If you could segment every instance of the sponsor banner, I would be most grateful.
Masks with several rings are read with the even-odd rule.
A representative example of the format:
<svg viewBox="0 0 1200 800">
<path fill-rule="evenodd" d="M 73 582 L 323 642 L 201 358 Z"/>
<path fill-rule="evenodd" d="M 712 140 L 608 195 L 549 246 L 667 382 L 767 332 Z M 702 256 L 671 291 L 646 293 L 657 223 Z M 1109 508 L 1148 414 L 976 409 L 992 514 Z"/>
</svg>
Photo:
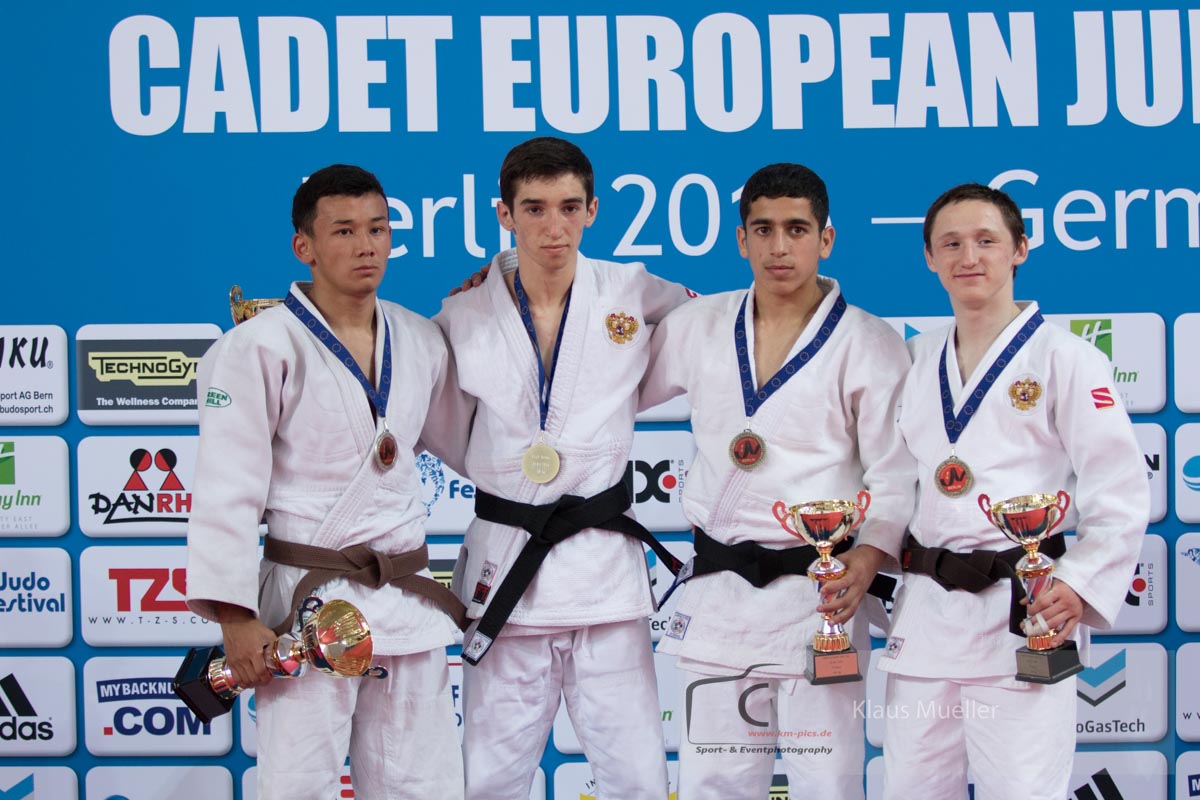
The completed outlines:
<svg viewBox="0 0 1200 800">
<path fill-rule="evenodd" d="M 1129 413 L 1152 413 L 1162 410 L 1166 401 L 1166 372 L 1165 323 L 1162 317 L 1154 313 L 1111 313 L 1107 314 L 1046 314 L 1046 321 L 1068 330 L 1091 344 L 1104 354 L 1112 366 L 1112 381 Z"/>
<path fill-rule="evenodd" d="M 335 788 L 330 793 L 323 796 L 314 796 L 314 800 L 353 800 L 356 796 L 352 784 L 349 767 L 349 760 L 347 759 L 340 770 Z M 242 780 L 242 800 L 257 800 L 258 796 L 257 785 L 257 766 L 250 768 L 243 773 Z"/>
<path fill-rule="evenodd" d="M 883 317 L 883 319 L 907 341 L 918 334 L 942 328 L 954 323 L 954 316 L 919 316 L 913 317 L 903 316 Z"/>
<path fill-rule="evenodd" d="M 690 528 L 682 509 L 682 493 L 688 469 L 695 455 L 695 443 L 690 431 L 637 431 L 634 435 L 633 443 L 624 478 L 633 500 L 633 507 L 638 521 L 652 531 L 684 531 Z"/>
<path fill-rule="evenodd" d="M 665 563 L 661 562 L 653 550 L 644 547 L 650 577 L 651 591 L 656 599 L 661 598 L 673 584 L 674 576 Z M 652 641 L 658 642 L 667 630 L 667 626 L 685 589 L 679 587 L 658 610 L 649 617 Z M 693 543 L 686 541 L 664 541 L 663 543 L 667 550 L 685 563 L 694 555 Z"/>
<path fill-rule="evenodd" d="M 78 781 L 75 773 L 70 767 L 0 767 L 0 800 L 78 800 Z"/>
<path fill-rule="evenodd" d="M 257 716 L 255 694 L 255 689 L 248 689 L 239 695 L 235 703 L 235 713 L 239 716 L 240 739 L 240 746 L 244 753 L 253 758 L 257 758 L 257 735 L 256 720 Z"/>
<path fill-rule="evenodd" d="M 1186 313 L 1176 318 L 1174 325 L 1174 384 L 1175 404 L 1180 411 L 1191 413 L 1200 413 L 1200 372 L 1194 368 L 1200 353 L 1200 313 Z"/>
<path fill-rule="evenodd" d="M 0 758 L 10 758 L 14 756 L 67 756 L 76 750 L 75 667 L 68 658 L 54 657 L 0 658 Z"/>
<path fill-rule="evenodd" d="M 69 479 L 70 475 L 68 448 L 64 439 L 54 436 L 32 436 L 28 437 L 0 437 L 0 537 L 33 537 L 62 536 L 70 527 Z"/>
<path fill-rule="evenodd" d="M 1175 499 L 1176 516 L 1183 522 L 1200 522 L 1200 423 L 1189 423 L 1178 426 L 1175 433 L 1175 462 L 1176 466 Z"/>
<path fill-rule="evenodd" d="M 0 425 L 24 426 L 29 425 L 58 425 L 66 421 L 68 410 L 68 378 L 67 335 L 63 328 L 56 325 L 0 325 Z"/>
<path fill-rule="evenodd" d="M 1167 761 L 1162 753 L 1155 751 L 1107 751 L 1094 750 L 1076 752 L 1069 787 L 1068 800 L 1167 800 Z"/>
<path fill-rule="evenodd" d="M 172 682 L 181 662 L 181 656 L 163 657 L 93 657 L 85 663 L 83 687 L 84 699 L 85 741 L 88 750 L 92 755 L 168 756 L 219 756 L 229 752 L 232 742 L 231 714 L 221 715 L 205 725 L 173 693 Z M 176 797 L 168 792 L 154 797 Z"/>
<path fill-rule="evenodd" d="M 1176 624 L 1185 632 L 1200 632 L 1200 532 L 1188 532 L 1178 537 L 1175 544 L 1175 594 Z"/>
<path fill-rule="evenodd" d="M 196 376 L 199 360 L 222 332 L 215 324 L 196 324 L 165 324 L 83 325 L 76 334 L 77 366 L 77 412 L 81 421 L 90 425 L 193 425 L 198 422 Z"/>
<path fill-rule="evenodd" d="M 1175 763 L 1176 786 L 1174 797 L 1178 800 L 1184 800 L 1188 798 L 1200 798 L 1200 750 L 1189 750 L 1180 754 Z"/>
<path fill-rule="evenodd" d="M 1092 644 L 1090 650 L 1090 666 L 1077 676 L 1077 740 L 1081 743 L 1104 742 L 1148 742 L 1161 740 L 1167 733 L 1167 655 L 1163 646 L 1156 643 L 1126 644 Z"/>
<path fill-rule="evenodd" d="M 86 548 L 80 556 L 80 586 L 81 628 L 84 640 L 92 646 L 167 645 L 199 646 L 219 643 L 221 639 L 220 625 L 190 613 L 185 602 L 187 547 L 186 546 L 120 547 L 99 546 Z"/>
<path fill-rule="evenodd" d="M 433 578 L 450 589 L 454 570 L 461 544 L 457 543 L 429 543 L 430 571 Z M 454 643 L 461 645 L 463 638 L 462 632 L 456 629 Z"/>
<path fill-rule="evenodd" d="M 115 767 L 96 767 L 88 771 L 85 779 L 86 797 L 101 800 L 196 800 L 233 800 L 233 779 L 228 769 L 217 766 L 172 766 L 140 767 L 123 766 Z"/>
<path fill-rule="evenodd" d="M 1158 522 L 1165 519 L 1167 508 L 1168 457 L 1166 443 L 1166 433 L 1163 427 L 1156 423 L 1139 423 L 1132 426 L 1143 455 L 1151 496 L 1150 522 Z"/>
<path fill-rule="evenodd" d="M 685 421 L 690 419 L 691 408 L 686 395 L 682 395 L 645 410 L 637 414 L 636 420 L 640 422 L 663 421 Z"/>
<path fill-rule="evenodd" d="M 1190 642 L 1181 645 L 1176 654 L 1176 732 L 1180 739 L 1189 742 L 1200 742 L 1200 683 L 1196 680 L 1200 672 L 1200 643 Z"/>
<path fill-rule="evenodd" d="M 86 437 L 78 444 L 78 479 L 77 484 L 79 525 L 84 534 L 94 537 L 185 536 L 192 502 L 192 487 L 198 440 L 196 436 L 135 436 L 131 437 Z"/>
<path fill-rule="evenodd" d="M 426 531 L 430 534 L 448 534 L 463 535 L 474 517 L 475 485 L 453 470 L 439 459 L 423 450 L 415 459 L 422 486 L 422 500 L 427 510 Z"/>
<path fill-rule="evenodd" d="M 1165 539 L 1157 534 L 1145 534 L 1138 562 L 1128 588 L 1123 605 L 1110 631 L 1093 631 L 1093 635 L 1122 634 L 1154 634 L 1164 630 L 1167 623 L 1168 590 L 1167 547 Z"/>
<path fill-rule="evenodd" d="M 666 750 L 670 752 L 677 752 L 679 748 L 681 725 L 683 717 L 682 701 L 683 697 L 675 656 L 655 653 L 654 658 L 659 704 Z M 583 753 L 583 749 L 567 711 L 565 702 L 559 704 L 553 727 L 553 744 L 559 752 L 575 754 Z M 556 798 L 558 797 L 556 772 Z"/>
<path fill-rule="evenodd" d="M 589 765 L 585 762 L 565 762 L 554 770 L 553 800 L 598 800 L 597 787 Z M 668 800 L 676 800 L 678 783 L 678 761 L 668 761 Z"/>
<path fill-rule="evenodd" d="M 0 647 L 63 647 L 71 641 L 73 633 L 71 559 L 67 551 L 59 548 L 6 548 L 0 568 Z"/>
</svg>

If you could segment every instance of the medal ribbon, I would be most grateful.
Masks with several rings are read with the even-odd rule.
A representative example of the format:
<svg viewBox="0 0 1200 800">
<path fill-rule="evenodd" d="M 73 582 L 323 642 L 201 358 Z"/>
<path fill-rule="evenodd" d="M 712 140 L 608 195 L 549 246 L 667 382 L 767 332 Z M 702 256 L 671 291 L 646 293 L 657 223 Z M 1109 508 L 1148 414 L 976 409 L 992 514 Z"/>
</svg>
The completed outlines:
<svg viewBox="0 0 1200 800">
<path fill-rule="evenodd" d="M 944 424 L 951 445 L 955 444 L 998 376 L 1011 361 L 1041 324 L 1044 320 L 1040 312 L 1034 313 L 1027 322 L 1016 334 L 991 366 L 977 385 L 970 398 L 956 417 L 953 412 L 954 403 L 949 385 L 946 363 L 948 342 L 943 347 L 939 363 L 939 376 Z"/>
<path fill-rule="evenodd" d="M 571 298 L 572 289 L 568 290 L 553 352 L 549 375 L 546 374 L 526 293 L 523 287 L 518 270 L 515 275 L 514 288 L 517 299 L 520 316 L 531 341 L 535 355 L 538 368 L 540 429 L 544 432 L 548 414 L 550 395 Z"/>
<path fill-rule="evenodd" d="M 384 317 L 385 332 L 383 356 L 378 391 L 370 382 L 349 351 L 325 325 L 309 311 L 304 306 L 293 294 L 289 293 L 283 303 L 316 337 L 320 342 L 342 362 L 363 387 L 369 402 L 379 419 L 386 418 L 387 401 L 390 393 L 391 375 L 391 360 L 390 329 Z"/>
<path fill-rule="evenodd" d="M 756 391 L 749 360 L 745 322 L 745 312 L 748 298 L 748 294 L 743 300 L 735 321 L 734 333 L 746 415 L 749 419 L 767 399 L 816 356 L 835 330 L 847 307 L 844 297 L 840 294 L 812 340 L 780 369 L 762 388 Z"/>
</svg>

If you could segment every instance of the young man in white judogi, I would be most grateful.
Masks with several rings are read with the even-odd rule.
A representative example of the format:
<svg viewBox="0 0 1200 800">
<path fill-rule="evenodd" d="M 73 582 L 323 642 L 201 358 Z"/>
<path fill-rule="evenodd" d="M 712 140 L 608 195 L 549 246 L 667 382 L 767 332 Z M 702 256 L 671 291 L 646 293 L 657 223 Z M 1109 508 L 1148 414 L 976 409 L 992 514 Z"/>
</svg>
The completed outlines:
<svg viewBox="0 0 1200 800">
<path fill-rule="evenodd" d="M 738 244 L 754 275 L 752 288 L 701 298 L 671 313 L 656 330 L 640 403 L 646 408 L 686 391 L 698 450 L 684 489 L 683 507 L 697 537 L 697 576 L 689 579 L 658 651 L 678 654 L 688 691 L 680 764 L 680 800 L 759 800 L 768 794 L 778 745 L 794 794 L 843 799 L 863 796 L 863 717 L 855 711 L 864 694 L 862 681 L 813 686 L 805 679 L 806 649 L 818 629 L 821 611 L 852 627 L 861 650 L 870 649 L 864 624 L 850 620 L 886 555 L 897 553 L 914 499 L 915 473 L 895 426 L 897 396 L 909 360 L 902 340 L 885 322 L 847 303 L 837 282 L 817 273 L 835 243 L 825 186 L 817 174 L 798 164 L 773 164 L 756 172 L 743 187 Z M 834 499 L 854 500 L 865 487 L 872 498 L 855 548 L 840 556 L 848 575 L 826 586 L 824 603 L 805 571 L 818 555 L 778 522 L 773 506 Z M 712 563 L 746 563 L 745 573 L 731 568 L 700 575 L 705 557 Z"/>
<path fill-rule="evenodd" d="M 558 138 L 531 139 L 509 152 L 501 169 L 499 222 L 514 235 L 516 247 L 495 257 L 491 277 L 482 287 L 448 299 L 436 317 L 456 353 L 459 385 L 478 402 L 465 459 L 466 473 L 477 486 L 476 517 L 469 526 L 453 583 L 475 623 L 464 641 L 464 752 L 468 796 L 475 800 L 525 800 L 560 701 L 563 697 L 595 776 L 598 797 L 608 800 L 662 800 L 667 791 L 665 757 L 647 617 L 653 606 L 642 542 L 649 538 L 626 514 L 631 501 L 622 482 L 632 441 L 638 384 L 646 367 L 651 326 L 689 296 L 684 287 L 653 277 L 639 264 L 622 265 L 585 258 L 578 250 L 583 231 L 594 221 L 597 208 L 590 162 L 577 147 Z"/>
<path fill-rule="evenodd" d="M 900 429 L 918 465 L 919 493 L 904 559 L 907 571 L 881 667 L 888 674 L 884 796 L 892 800 L 957 800 L 966 794 L 968 765 L 974 776 L 977 800 L 1059 800 L 1067 794 L 1075 743 L 1075 677 L 1044 684 L 1017 680 L 1015 651 L 1027 642 L 1009 627 L 1028 613 L 1057 645 L 1086 638 L 1086 625 L 1107 629 L 1117 616 L 1138 556 L 1149 513 L 1149 494 L 1140 450 L 1102 354 L 1086 342 L 1042 320 L 1035 302 L 1013 302 L 1013 280 L 1029 249 L 1019 208 L 1005 193 L 977 184 L 963 184 L 944 193 L 927 212 L 924 231 L 926 261 L 949 295 L 955 324 L 910 339 L 914 362 L 903 391 Z M 978 566 L 986 555 L 1014 547 L 980 510 L 981 493 L 995 503 L 1020 495 L 1057 493 L 1064 489 L 1072 500 L 1060 531 L 1074 529 L 1079 539 L 1057 562 L 1053 584 L 1026 608 L 1012 606 L 1011 580 L 981 583 L 976 594 L 956 587 L 946 567 L 962 554 Z M 919 565 L 929 549 L 946 549 L 932 575 Z"/>
<path fill-rule="evenodd" d="M 293 210 L 295 256 L 312 268 L 312 283 L 293 283 L 285 302 L 228 331 L 208 352 L 199 367 L 200 441 L 188 538 L 188 606 L 197 614 L 220 622 L 227 661 L 239 686 L 256 688 L 259 799 L 333 796 L 348 751 L 356 796 L 363 798 L 463 798 L 462 769 L 444 647 L 453 641 L 456 599 L 428 577 L 420 481 L 411 454 L 423 446 L 450 456 L 464 447 L 462 431 L 448 423 L 469 413 L 469 401 L 454 388 L 453 365 L 440 332 L 431 322 L 375 296 L 387 265 L 391 238 L 385 194 L 373 175 L 356 167 L 336 165 L 317 171 L 297 190 Z M 312 671 L 297 679 L 269 679 L 263 652 L 294 619 L 296 590 L 314 554 L 336 561 L 325 574 L 311 573 L 323 599 L 346 599 L 362 612 L 371 628 L 375 663 L 387 669 L 388 677 L 335 679 Z M 265 515 L 269 531 L 260 573 L 258 528 Z"/>
</svg>

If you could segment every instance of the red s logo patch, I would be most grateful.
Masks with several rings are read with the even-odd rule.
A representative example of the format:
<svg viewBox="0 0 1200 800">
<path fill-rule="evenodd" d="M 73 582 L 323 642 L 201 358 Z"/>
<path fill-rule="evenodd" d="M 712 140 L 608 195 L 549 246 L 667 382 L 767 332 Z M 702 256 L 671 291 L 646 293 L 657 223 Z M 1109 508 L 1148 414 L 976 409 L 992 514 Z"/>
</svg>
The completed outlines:
<svg viewBox="0 0 1200 800">
<path fill-rule="evenodd" d="M 1112 396 L 1111 392 L 1107 387 L 1091 389 L 1091 393 L 1096 409 L 1106 409 L 1115 407 L 1115 401 Z"/>
</svg>

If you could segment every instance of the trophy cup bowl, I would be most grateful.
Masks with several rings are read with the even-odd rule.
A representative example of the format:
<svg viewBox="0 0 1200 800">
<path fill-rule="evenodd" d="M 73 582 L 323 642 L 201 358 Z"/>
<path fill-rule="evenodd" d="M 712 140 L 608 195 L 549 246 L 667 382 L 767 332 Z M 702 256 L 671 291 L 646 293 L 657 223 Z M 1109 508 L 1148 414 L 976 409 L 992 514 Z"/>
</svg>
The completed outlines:
<svg viewBox="0 0 1200 800">
<path fill-rule="evenodd" d="M 253 317 L 262 310 L 279 304 L 283 302 L 281 298 L 243 299 L 240 285 L 234 285 L 230 291 L 230 305 L 232 318 L 235 325 L 239 324 Z"/>
<path fill-rule="evenodd" d="M 369 625 L 355 606 L 343 600 L 323 602 L 313 596 L 305 600 L 298 613 L 301 623 L 299 633 L 285 633 L 263 654 L 271 677 L 292 678 L 301 676 L 310 664 L 317 670 L 336 677 L 385 677 L 386 669 L 370 666 L 373 649 Z M 203 723 L 230 711 L 235 697 L 245 689 L 237 684 L 225 660 L 223 647 L 211 647 L 190 649 L 175 677 L 173 687 L 176 694 Z"/>
<path fill-rule="evenodd" d="M 984 493 L 979 496 L 978 503 L 985 516 L 1011 541 L 1025 549 L 1025 553 L 1013 568 L 1025 589 L 1029 604 L 1033 604 L 1053 583 L 1054 560 L 1038 551 L 1040 543 L 1062 523 L 1070 504 L 1070 497 L 1064 490 L 1053 494 L 1033 494 L 1017 496 L 995 503 Z M 1017 678 L 1028 682 L 1055 683 L 1082 670 L 1075 642 L 1070 641 L 1055 647 L 1053 641 L 1057 631 L 1049 629 L 1042 620 L 1027 617 L 1022 625 L 1026 636 L 1026 646 L 1017 649 Z"/>
<path fill-rule="evenodd" d="M 842 578 L 846 571 L 845 565 L 832 556 L 833 548 L 860 525 L 870 504 L 870 494 L 864 490 L 858 493 L 857 501 L 841 500 L 812 501 L 787 507 L 789 525 L 777 508 L 775 514 L 784 529 L 813 546 L 820 554 L 806 572 L 817 584 L 819 594 L 824 583 Z M 822 617 L 821 628 L 807 648 L 807 665 L 805 674 L 811 684 L 817 685 L 861 680 L 856 649 L 851 645 L 849 636 L 841 623 L 834 623 L 827 612 Z"/>
</svg>

